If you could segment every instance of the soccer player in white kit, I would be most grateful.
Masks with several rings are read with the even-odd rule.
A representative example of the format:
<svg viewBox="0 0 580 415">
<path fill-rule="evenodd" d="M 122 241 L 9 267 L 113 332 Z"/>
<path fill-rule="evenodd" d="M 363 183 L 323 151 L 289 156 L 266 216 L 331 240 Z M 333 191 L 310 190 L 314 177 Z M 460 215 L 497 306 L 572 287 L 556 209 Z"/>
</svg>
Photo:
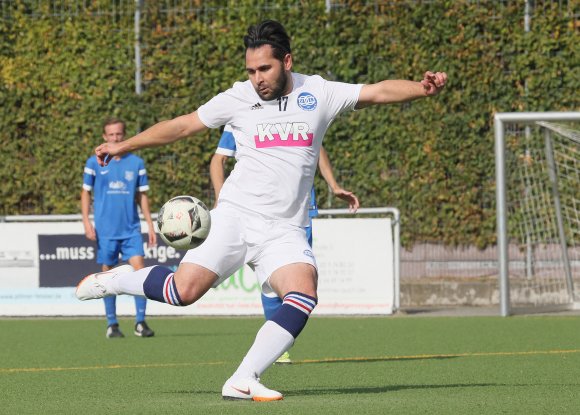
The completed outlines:
<svg viewBox="0 0 580 415">
<path fill-rule="evenodd" d="M 143 295 L 150 299 L 178 306 L 193 304 L 211 288 L 220 284 L 245 263 L 253 267 L 263 293 L 275 292 L 284 301 L 279 311 L 260 328 L 252 345 L 236 371 L 225 383 L 221 395 L 227 399 L 251 399 L 255 401 L 282 400 L 282 394 L 261 384 L 258 377 L 283 353 L 290 348 L 304 327 L 317 302 L 317 271 L 315 258 L 307 242 L 304 228 L 308 223 L 309 199 L 323 136 L 334 119 L 344 112 L 372 105 L 398 103 L 435 95 L 444 87 L 448 76 L 443 72 L 426 72 L 422 81 L 386 80 L 375 84 L 359 85 L 327 81 L 317 75 L 309 76 L 292 72 L 292 57 L 289 37 L 281 24 L 270 19 L 249 28 L 244 40 L 248 81 L 235 83 L 232 88 L 217 95 L 192 113 L 161 122 L 124 142 L 102 144 L 94 150 L 101 165 L 111 157 L 144 148 L 165 145 L 206 130 L 228 124 L 232 127 L 237 147 L 237 163 L 220 192 L 220 204 L 211 212 L 212 226 L 209 236 L 201 246 L 187 252 L 175 273 L 163 266 L 153 266 L 133 272 L 122 266 L 106 273 L 91 274 L 79 283 L 76 294 L 79 299 L 85 300 L 120 294 Z"/>
</svg>

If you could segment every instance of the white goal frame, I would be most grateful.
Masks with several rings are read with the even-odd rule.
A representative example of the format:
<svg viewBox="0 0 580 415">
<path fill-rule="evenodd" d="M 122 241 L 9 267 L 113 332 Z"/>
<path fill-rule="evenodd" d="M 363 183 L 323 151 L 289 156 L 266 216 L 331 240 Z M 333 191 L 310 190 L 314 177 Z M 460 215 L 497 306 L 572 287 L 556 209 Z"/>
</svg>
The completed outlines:
<svg viewBox="0 0 580 415">
<path fill-rule="evenodd" d="M 505 127 L 507 123 L 533 124 L 539 121 L 560 122 L 580 121 L 580 112 L 524 112 L 520 113 L 497 113 L 494 117 L 495 146 L 496 192 L 497 239 L 500 295 L 500 312 L 503 317 L 512 314 L 510 302 L 509 261 L 508 248 L 508 214 L 507 199 Z M 568 289 L 572 297 L 570 302 L 574 303 L 574 295 L 572 279 L 570 274 L 568 258 L 564 257 Z M 563 232 L 561 216 L 557 213 L 558 228 L 561 237 Z M 563 256 L 567 256 L 564 245 Z"/>
</svg>

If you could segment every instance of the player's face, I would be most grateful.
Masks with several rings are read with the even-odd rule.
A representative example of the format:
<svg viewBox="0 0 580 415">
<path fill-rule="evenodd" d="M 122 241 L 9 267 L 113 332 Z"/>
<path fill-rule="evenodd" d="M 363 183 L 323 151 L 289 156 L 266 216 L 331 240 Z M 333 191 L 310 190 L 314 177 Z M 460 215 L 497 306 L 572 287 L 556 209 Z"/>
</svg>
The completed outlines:
<svg viewBox="0 0 580 415">
<path fill-rule="evenodd" d="M 119 142 L 123 140 L 125 135 L 124 127 L 122 123 L 117 123 L 115 124 L 111 124 L 104 127 L 105 133 L 104 131 L 103 137 L 106 142 L 112 143 Z"/>
<path fill-rule="evenodd" d="M 246 70 L 250 80 L 255 90 L 262 100 L 267 101 L 276 99 L 291 92 L 290 72 L 292 65 L 292 58 L 290 54 L 286 55 L 283 62 L 277 59 L 273 55 L 273 51 L 271 45 L 264 45 L 254 49 L 247 49 L 246 54 Z"/>
</svg>

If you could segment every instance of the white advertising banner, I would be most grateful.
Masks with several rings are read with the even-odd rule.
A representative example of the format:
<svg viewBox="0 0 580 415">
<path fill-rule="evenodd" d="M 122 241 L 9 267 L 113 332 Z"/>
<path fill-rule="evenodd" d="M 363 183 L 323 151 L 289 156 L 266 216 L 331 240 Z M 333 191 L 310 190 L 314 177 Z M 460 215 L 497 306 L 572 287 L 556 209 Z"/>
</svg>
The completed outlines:
<svg viewBox="0 0 580 415">
<path fill-rule="evenodd" d="M 74 286 L 84 275 L 100 270 L 96 262 L 96 248 L 95 243 L 86 239 L 81 222 L 8 222 L 0 224 L 0 316 L 96 316 L 105 314 L 102 300 L 80 302 L 74 295 Z M 393 313 L 394 285 L 393 235 L 390 218 L 352 218 L 348 219 L 315 219 L 313 225 L 314 251 L 319 269 L 319 302 L 313 314 L 327 315 L 358 314 L 389 314 Z M 252 271 L 246 266 L 217 288 L 211 290 L 196 304 L 186 307 L 175 307 L 160 303 L 148 301 L 148 315 L 261 315 L 262 311 L 259 289 Z M 147 265 L 158 264 L 176 268 L 183 253 L 161 243 L 153 248 L 145 247 Z M 118 315 L 135 315 L 133 297 L 119 296 L 117 300 Z"/>
</svg>

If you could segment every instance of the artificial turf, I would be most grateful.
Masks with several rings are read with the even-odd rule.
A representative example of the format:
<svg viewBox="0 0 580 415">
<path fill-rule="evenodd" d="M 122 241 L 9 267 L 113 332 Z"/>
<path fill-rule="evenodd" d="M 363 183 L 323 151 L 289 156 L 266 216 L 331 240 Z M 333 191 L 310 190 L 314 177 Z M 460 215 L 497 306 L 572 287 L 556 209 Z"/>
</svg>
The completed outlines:
<svg viewBox="0 0 580 415">
<path fill-rule="evenodd" d="M 125 339 L 106 339 L 104 319 L 0 319 L 0 414 L 263 414 L 571 414 L 580 414 L 580 316 L 537 316 L 532 317 L 388 317 L 346 318 L 313 317 L 291 351 L 292 365 L 274 366 L 263 374 L 262 383 L 285 394 L 284 401 L 265 403 L 221 400 L 221 386 L 238 365 L 262 323 L 262 318 L 150 318 L 149 323 L 156 332 L 156 337 L 144 339 L 132 336 L 133 321 L 121 319 L 121 329 L 127 334 Z"/>
</svg>

